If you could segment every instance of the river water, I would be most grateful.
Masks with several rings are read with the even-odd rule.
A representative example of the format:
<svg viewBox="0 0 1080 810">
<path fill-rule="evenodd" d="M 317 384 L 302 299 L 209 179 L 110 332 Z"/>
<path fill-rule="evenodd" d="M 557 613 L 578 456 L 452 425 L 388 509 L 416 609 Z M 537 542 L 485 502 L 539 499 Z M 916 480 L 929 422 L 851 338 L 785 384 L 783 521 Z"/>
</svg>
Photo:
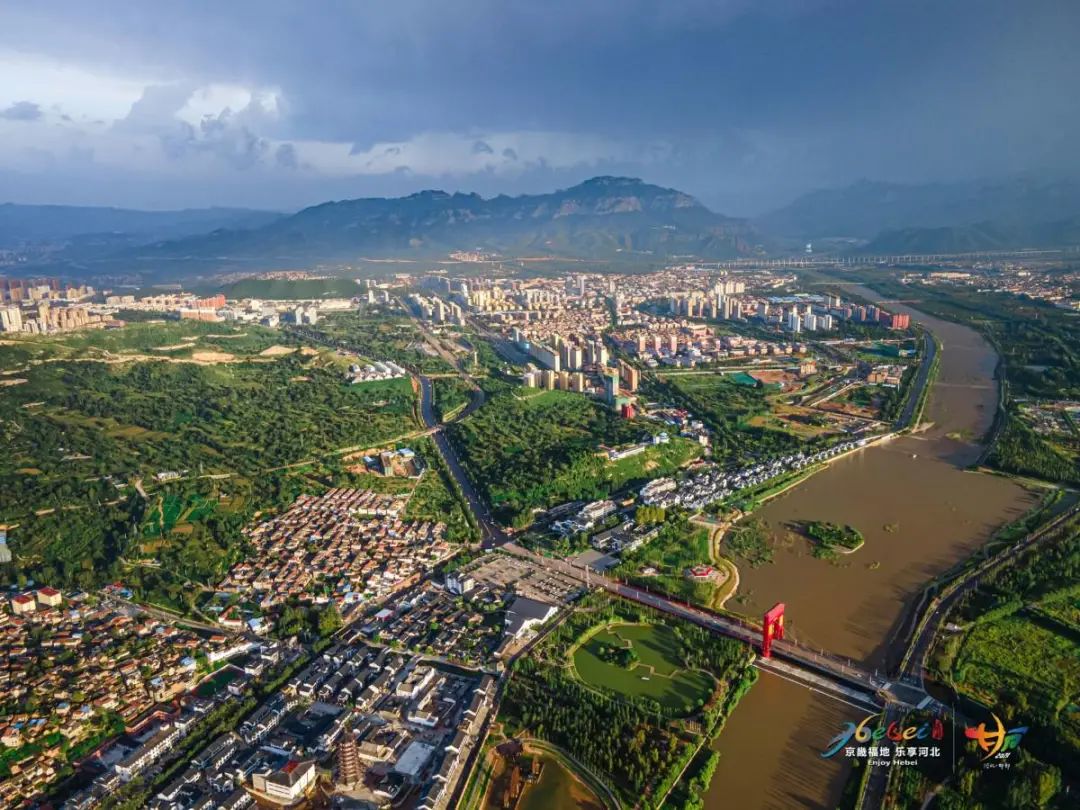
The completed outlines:
<svg viewBox="0 0 1080 810">
<path fill-rule="evenodd" d="M 757 514 L 771 530 L 776 546 L 774 563 L 754 569 L 740 563 L 739 601 L 728 606 L 754 616 L 778 602 L 785 602 L 788 637 L 847 657 L 867 667 L 881 667 L 892 636 L 925 583 L 971 553 L 999 527 L 1025 513 L 1036 498 L 1009 479 L 964 471 L 980 454 L 979 440 L 991 426 L 998 396 L 993 376 L 997 358 L 991 346 L 974 330 L 920 313 L 901 304 L 886 304 L 891 311 L 906 312 L 933 332 L 943 346 L 939 372 L 923 418 L 933 424 L 928 429 L 847 456 L 761 508 Z M 793 808 L 834 807 L 845 777 L 843 762 L 821 761 L 819 754 L 842 721 L 861 719 L 866 713 L 765 674 L 734 713 L 716 748 L 723 754 L 705 804 L 710 808 Z M 790 532 L 789 523 L 815 519 L 856 526 L 867 540 L 861 550 L 833 561 L 813 559 L 807 542 Z M 851 287 L 854 293 L 872 301 L 881 297 L 865 287 Z"/>
</svg>

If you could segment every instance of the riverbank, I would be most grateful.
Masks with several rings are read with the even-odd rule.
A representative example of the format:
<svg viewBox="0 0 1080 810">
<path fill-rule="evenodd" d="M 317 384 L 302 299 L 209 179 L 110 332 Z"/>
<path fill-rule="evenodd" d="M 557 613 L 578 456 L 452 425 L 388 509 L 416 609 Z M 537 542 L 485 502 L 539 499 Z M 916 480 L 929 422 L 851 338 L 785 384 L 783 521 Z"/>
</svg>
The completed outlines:
<svg viewBox="0 0 1080 810">
<path fill-rule="evenodd" d="M 786 546 L 777 541 L 773 564 L 740 568 L 740 609 L 755 616 L 777 602 L 786 603 L 787 637 L 807 647 L 827 649 L 870 668 L 884 666 L 889 646 L 909 609 L 927 585 L 991 540 L 999 529 L 1026 514 L 1036 499 L 1011 479 L 968 472 L 983 448 L 969 437 L 985 437 L 997 408 L 996 354 L 983 337 L 970 328 L 924 315 L 900 304 L 890 303 L 888 308 L 909 314 L 934 336 L 940 348 L 927 372 L 937 374 L 914 404 L 912 428 L 836 460 L 793 486 L 783 488 L 786 497 L 764 497 L 753 513 L 779 541 L 791 524 L 816 520 L 859 527 L 865 543 L 857 556 L 840 556 L 828 566 L 813 560 L 802 544 Z M 819 754 L 841 723 L 860 718 L 852 707 L 771 683 L 776 680 L 766 675 L 733 717 L 730 731 L 738 725 L 739 745 L 719 743 L 722 758 L 705 807 L 738 807 L 754 810 L 784 806 L 835 806 L 848 765 L 822 761 Z M 754 732 L 756 728 L 784 729 L 777 741 Z M 868 289 L 865 298 L 880 298 Z"/>
</svg>

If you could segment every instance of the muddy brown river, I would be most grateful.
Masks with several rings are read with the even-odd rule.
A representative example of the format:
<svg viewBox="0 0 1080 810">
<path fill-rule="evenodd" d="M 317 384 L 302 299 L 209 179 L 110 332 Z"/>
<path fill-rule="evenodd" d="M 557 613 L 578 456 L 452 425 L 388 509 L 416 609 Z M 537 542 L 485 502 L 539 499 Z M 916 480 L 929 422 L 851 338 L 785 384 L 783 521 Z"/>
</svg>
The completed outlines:
<svg viewBox="0 0 1080 810">
<path fill-rule="evenodd" d="M 740 612 L 759 614 L 777 602 L 785 602 L 788 637 L 834 652 L 872 669 L 882 665 L 889 642 L 910 605 L 927 581 L 967 556 L 1002 525 L 1024 514 L 1035 502 L 1035 497 L 1009 479 L 964 471 L 981 451 L 979 440 L 991 426 L 998 396 L 994 373 L 997 357 L 991 346 L 974 330 L 923 314 L 904 305 L 886 304 L 887 309 L 908 313 L 934 333 L 942 345 L 940 369 L 923 418 L 931 427 L 859 452 L 838 461 L 794 489 L 764 505 L 757 514 L 770 527 L 776 546 L 773 563 L 754 569 L 740 562 L 739 601 L 728 606 Z M 710 808 L 811 808 L 835 806 L 845 775 L 843 763 L 820 760 L 819 753 L 842 721 L 859 719 L 866 713 L 765 674 L 736 710 L 716 747 L 723 754 L 705 804 Z M 789 524 L 810 519 L 854 525 L 867 542 L 859 551 L 828 562 L 811 557 L 809 544 L 790 530 Z M 881 296 L 865 287 L 849 288 L 870 301 Z"/>
</svg>

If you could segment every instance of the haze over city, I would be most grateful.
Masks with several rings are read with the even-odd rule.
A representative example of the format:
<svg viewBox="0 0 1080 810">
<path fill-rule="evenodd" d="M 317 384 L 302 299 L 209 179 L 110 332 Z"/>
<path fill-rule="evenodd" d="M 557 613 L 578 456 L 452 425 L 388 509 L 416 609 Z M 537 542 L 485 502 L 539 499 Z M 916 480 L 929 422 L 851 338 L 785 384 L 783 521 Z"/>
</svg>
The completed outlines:
<svg viewBox="0 0 1080 810">
<path fill-rule="evenodd" d="M 512 194 L 564 187 L 596 174 L 627 174 L 692 193 L 712 209 L 736 216 L 757 215 L 811 189 L 844 185 L 861 178 L 914 183 L 1076 172 L 1080 111 L 1073 94 L 1080 67 L 1075 41 L 1080 7 L 1067 0 L 1022 4 L 1003 0 L 870 3 L 854 0 L 584 3 L 580 2 L 334 3 L 312 10 L 284 2 L 137 4 L 104 1 L 7 4 L 0 16 L 0 197 L 7 201 L 159 208 L 223 205 L 292 210 L 328 199 L 402 195 L 426 188 Z"/>
</svg>

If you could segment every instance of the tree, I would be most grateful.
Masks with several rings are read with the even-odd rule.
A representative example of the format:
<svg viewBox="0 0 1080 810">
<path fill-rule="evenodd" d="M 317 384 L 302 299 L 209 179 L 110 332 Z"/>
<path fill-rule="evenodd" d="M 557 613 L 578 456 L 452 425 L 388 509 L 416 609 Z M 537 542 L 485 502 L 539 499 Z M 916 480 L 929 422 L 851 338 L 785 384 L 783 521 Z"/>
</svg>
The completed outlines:
<svg viewBox="0 0 1080 810">
<path fill-rule="evenodd" d="M 316 619 L 315 624 L 317 634 L 323 638 L 330 636 L 342 626 L 342 620 L 339 612 L 335 604 L 331 602 L 316 612 Z"/>
</svg>

